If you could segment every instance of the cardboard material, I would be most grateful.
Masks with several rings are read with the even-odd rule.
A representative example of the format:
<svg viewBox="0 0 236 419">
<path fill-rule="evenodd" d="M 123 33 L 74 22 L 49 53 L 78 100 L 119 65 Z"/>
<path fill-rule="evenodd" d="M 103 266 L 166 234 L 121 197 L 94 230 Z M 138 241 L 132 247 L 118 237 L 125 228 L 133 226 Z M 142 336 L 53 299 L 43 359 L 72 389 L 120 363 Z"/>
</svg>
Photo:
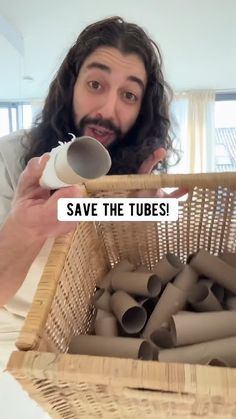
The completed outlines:
<svg viewBox="0 0 236 419">
<path fill-rule="evenodd" d="M 206 285 L 212 292 L 221 304 L 224 298 L 225 292 L 224 293 L 224 288 L 215 282 L 211 280 L 206 278 L 203 278 L 198 281 L 199 285 L 200 284 Z"/>
<path fill-rule="evenodd" d="M 152 272 L 158 276 L 164 286 L 166 284 L 172 279 L 182 270 L 184 266 L 178 257 L 173 254 L 169 253 L 168 253 L 153 267 Z"/>
<path fill-rule="evenodd" d="M 211 279 L 230 291 L 236 293 L 236 269 L 217 257 L 209 253 L 206 250 L 202 249 L 190 260 L 190 266 L 194 269 L 200 274 L 204 274 L 206 277 Z"/>
<path fill-rule="evenodd" d="M 209 360 L 206 362 L 206 366 L 207 365 L 222 367 L 229 367 L 228 363 L 224 360 L 219 358 L 213 358 Z"/>
<path fill-rule="evenodd" d="M 160 348 L 173 348 L 175 345 L 173 334 L 172 334 L 170 329 L 166 327 L 160 327 L 152 333 L 152 341 L 155 342 L 156 346 Z"/>
<path fill-rule="evenodd" d="M 236 310 L 236 296 L 230 296 L 228 297 L 227 297 L 224 304 L 226 309 L 231 310 Z"/>
<path fill-rule="evenodd" d="M 176 287 L 172 283 L 168 283 L 160 298 L 155 307 L 142 333 L 142 336 L 147 339 L 152 339 L 152 335 L 155 331 L 161 327 L 167 327 L 171 317 L 171 316 L 180 310 L 182 310 L 186 304 L 187 296 L 186 292 L 183 291 Z"/>
<path fill-rule="evenodd" d="M 232 337 L 223 339 L 207 342 L 191 345 L 170 349 L 164 349 L 159 351 L 158 356 L 158 360 L 161 362 L 175 362 L 195 364 L 206 364 L 209 360 L 214 359 L 222 359 L 225 364 L 231 367 L 236 367 L 236 337 Z"/>
<path fill-rule="evenodd" d="M 211 290 L 211 288 L 204 284 L 199 282 L 199 283 L 193 286 L 188 295 L 188 300 L 194 309 L 195 310 L 200 312 L 219 311 L 223 310 L 222 306 L 219 302 L 216 297 Z"/>
<path fill-rule="evenodd" d="M 94 138 L 84 136 L 79 138 L 75 138 L 71 141 L 60 145 L 52 150 L 50 154 L 50 157 L 46 165 L 40 180 L 40 185 L 45 188 L 52 189 L 56 189 L 75 184 L 83 184 L 86 180 L 98 178 L 107 174 L 111 166 L 111 159 L 109 154 L 105 147 Z"/>
<path fill-rule="evenodd" d="M 109 312 L 110 310 L 111 312 L 110 301 L 111 296 L 109 291 L 104 289 L 98 289 L 95 293 L 93 297 L 93 302 L 94 306 L 98 309 L 101 309 Z"/>
<path fill-rule="evenodd" d="M 155 275 L 151 273 L 133 272 L 114 272 L 111 281 L 111 286 L 113 290 L 123 290 L 130 294 L 151 297 L 155 297 L 159 295 L 161 291 L 162 285 L 160 279 Z"/>
<path fill-rule="evenodd" d="M 197 313 L 187 312 L 173 315 L 170 322 L 170 332 L 175 346 L 182 346 L 209 341 L 221 339 L 233 336 L 236 336 L 236 312 L 232 311 L 223 311 L 219 312 Z"/>
<path fill-rule="evenodd" d="M 143 265 L 139 265 L 137 269 L 136 268 L 135 272 L 150 273 L 151 271 L 150 269 Z"/>
<path fill-rule="evenodd" d="M 110 313 L 103 310 L 98 310 L 95 321 L 95 334 L 99 336 L 118 336 L 118 332 L 117 321 L 115 317 Z"/>
<path fill-rule="evenodd" d="M 92 355 L 99 356 L 117 357 L 138 359 L 149 360 L 153 360 L 153 350 L 150 344 L 144 340 L 135 338 L 111 337 L 98 336 L 84 335 L 80 335 L 72 338 L 69 348 L 68 352 L 72 354 Z"/>
<path fill-rule="evenodd" d="M 177 275 L 173 282 L 174 286 L 175 286 L 183 291 L 185 291 L 187 292 L 192 289 L 193 285 L 198 281 L 198 275 L 195 270 L 190 267 L 189 265 L 185 265 L 181 272 Z"/>
<path fill-rule="evenodd" d="M 147 317 L 149 318 L 153 311 L 157 303 L 158 299 L 158 297 L 154 298 L 144 297 L 135 297 L 136 301 L 145 309 L 147 313 Z"/>
<path fill-rule="evenodd" d="M 120 272 L 118 273 L 125 272 L 131 272 L 135 270 L 135 266 L 127 260 L 126 259 L 117 263 L 105 276 L 99 284 L 97 284 L 98 287 L 104 289 L 111 290 L 111 281 L 114 274 Z"/>
<path fill-rule="evenodd" d="M 218 257 L 225 262 L 231 266 L 235 268 L 236 268 L 236 253 L 224 252 L 223 252 L 219 254 Z"/>
<path fill-rule="evenodd" d="M 145 324 L 147 319 L 147 315 L 145 309 L 139 304 L 130 296 L 126 292 L 122 291 L 116 291 L 111 297 L 111 307 L 112 311 L 127 334 L 128 333 L 133 334 L 137 333 L 141 331 Z"/>
</svg>

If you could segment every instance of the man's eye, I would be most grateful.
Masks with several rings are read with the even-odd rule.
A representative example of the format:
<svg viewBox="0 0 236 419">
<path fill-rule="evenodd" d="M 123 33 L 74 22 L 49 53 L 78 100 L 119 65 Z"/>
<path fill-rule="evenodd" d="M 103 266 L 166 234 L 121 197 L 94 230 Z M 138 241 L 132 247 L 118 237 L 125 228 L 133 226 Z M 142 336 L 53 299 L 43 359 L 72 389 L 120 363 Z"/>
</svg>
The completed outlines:
<svg viewBox="0 0 236 419">
<path fill-rule="evenodd" d="M 130 102 L 136 102 L 138 98 L 137 97 L 136 95 L 131 92 L 125 92 L 124 95 L 125 99 Z"/>
<path fill-rule="evenodd" d="M 89 87 L 94 90 L 99 90 L 101 89 L 101 85 L 98 81 L 92 80 L 93 81 L 89 81 L 88 84 Z"/>
</svg>

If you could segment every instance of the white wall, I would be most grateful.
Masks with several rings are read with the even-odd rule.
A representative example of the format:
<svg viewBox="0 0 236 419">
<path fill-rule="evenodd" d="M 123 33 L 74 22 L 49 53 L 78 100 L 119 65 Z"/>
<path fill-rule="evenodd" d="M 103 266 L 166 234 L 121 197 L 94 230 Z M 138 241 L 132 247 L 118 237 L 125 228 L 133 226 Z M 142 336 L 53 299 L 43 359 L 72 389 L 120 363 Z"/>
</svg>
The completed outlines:
<svg viewBox="0 0 236 419">
<path fill-rule="evenodd" d="M 0 36 L 0 54 L 1 58 L 0 75 L 0 99 L 25 98 L 43 98 L 47 92 L 49 83 L 68 49 L 79 33 L 87 24 L 104 17 L 118 14 L 143 26 L 160 45 L 164 59 L 166 77 L 175 90 L 196 89 L 210 88 L 223 90 L 236 88 L 236 57 L 235 50 L 236 28 L 235 22 L 236 10 L 236 0 L 147 0 L 119 0 L 119 2 L 105 0 L 84 2 L 83 0 L 70 0 L 60 3 L 56 0 L 22 0 L 18 2 L 9 2 L 9 0 L 1 0 L 0 7 L 0 13 L 15 30 L 23 36 L 25 53 L 23 57 L 17 52 Z M 35 81 L 23 81 L 25 74 L 33 77 Z"/>
</svg>

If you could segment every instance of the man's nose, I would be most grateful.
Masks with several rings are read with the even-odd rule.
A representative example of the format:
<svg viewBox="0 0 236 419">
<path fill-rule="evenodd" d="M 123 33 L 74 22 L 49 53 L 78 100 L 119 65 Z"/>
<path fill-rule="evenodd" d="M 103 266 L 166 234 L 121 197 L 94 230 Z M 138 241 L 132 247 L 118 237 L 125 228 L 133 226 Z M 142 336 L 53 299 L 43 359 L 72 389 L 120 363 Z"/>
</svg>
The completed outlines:
<svg viewBox="0 0 236 419">
<path fill-rule="evenodd" d="M 117 115 L 117 110 L 118 98 L 116 93 L 114 92 L 109 93 L 111 94 L 106 95 L 103 102 L 98 110 L 97 110 L 99 114 L 102 118 L 103 119 L 111 120 L 114 123 L 116 123 Z"/>
</svg>

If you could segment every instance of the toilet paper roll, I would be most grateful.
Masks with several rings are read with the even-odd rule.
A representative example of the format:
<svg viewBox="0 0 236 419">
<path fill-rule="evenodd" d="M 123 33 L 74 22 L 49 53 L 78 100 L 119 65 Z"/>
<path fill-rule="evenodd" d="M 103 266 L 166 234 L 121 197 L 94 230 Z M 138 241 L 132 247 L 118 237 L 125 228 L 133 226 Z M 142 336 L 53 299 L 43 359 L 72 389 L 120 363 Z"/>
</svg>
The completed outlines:
<svg viewBox="0 0 236 419">
<path fill-rule="evenodd" d="M 178 257 L 173 254 L 169 253 L 168 253 L 153 267 L 152 272 L 157 275 L 160 279 L 163 285 L 164 285 L 172 279 L 182 270 L 184 266 Z"/>
<path fill-rule="evenodd" d="M 206 365 L 216 366 L 221 367 L 229 367 L 228 363 L 224 360 L 219 358 L 214 358 L 210 359 L 206 361 Z"/>
<path fill-rule="evenodd" d="M 111 296 L 109 291 L 104 289 L 98 289 L 95 293 L 92 300 L 94 305 L 97 309 L 101 309 L 109 312 L 110 310 L 111 312 L 110 301 Z"/>
<path fill-rule="evenodd" d="M 230 296 L 228 297 L 227 297 L 224 304 L 226 309 L 231 310 L 236 310 L 236 296 Z"/>
<path fill-rule="evenodd" d="M 199 279 L 198 284 L 202 284 L 207 286 L 212 292 L 220 303 L 223 301 L 225 292 L 224 293 L 224 288 L 220 285 L 215 282 L 214 281 L 207 278 L 201 278 L 203 279 Z"/>
<path fill-rule="evenodd" d="M 209 341 L 227 338 L 227 337 L 236 336 L 236 312 L 232 311 L 223 311 L 219 312 L 197 313 L 191 313 L 187 312 L 173 315 L 170 322 L 170 331 L 174 345 L 175 346 L 182 346 Z"/>
<path fill-rule="evenodd" d="M 137 338 L 110 337 L 98 336 L 84 335 L 80 335 L 72 338 L 69 348 L 68 352 L 72 354 L 92 355 L 97 356 L 101 356 L 116 357 L 149 360 L 153 360 L 153 350 L 150 344 L 144 340 Z"/>
<path fill-rule="evenodd" d="M 218 257 L 225 262 L 231 266 L 235 268 L 236 268 L 236 253 L 224 252 L 223 252 L 219 254 Z"/>
<path fill-rule="evenodd" d="M 126 259 L 119 262 L 113 267 L 97 285 L 100 288 L 104 289 L 111 290 L 111 281 L 114 274 L 115 273 L 120 272 L 131 272 L 135 270 L 135 266 L 127 260 Z"/>
<path fill-rule="evenodd" d="M 115 317 L 110 313 L 103 310 L 98 310 L 95 321 L 95 334 L 99 336 L 118 336 L 118 332 L 117 321 Z"/>
<path fill-rule="evenodd" d="M 162 294 L 153 311 L 142 333 L 142 336 L 147 339 L 152 339 L 152 333 L 161 327 L 166 327 L 168 324 L 172 315 L 184 308 L 187 300 L 187 294 L 183 291 L 176 287 L 172 283 L 168 283 Z"/>
<path fill-rule="evenodd" d="M 157 303 L 158 299 L 158 297 L 154 298 L 144 297 L 135 297 L 136 301 L 146 310 L 147 316 L 149 318 L 153 311 Z"/>
<path fill-rule="evenodd" d="M 188 265 L 185 265 L 180 273 L 178 274 L 177 275 L 173 282 L 174 286 L 175 286 L 180 289 L 187 292 L 192 289 L 193 285 L 198 281 L 198 276 L 197 272 Z"/>
<path fill-rule="evenodd" d="M 159 295 L 161 291 L 162 285 L 160 279 L 155 275 L 151 273 L 133 272 L 114 272 L 111 279 L 111 286 L 113 290 L 122 290 L 128 293 L 136 295 L 151 297 L 155 297 Z"/>
<path fill-rule="evenodd" d="M 194 269 L 200 274 L 203 274 L 210 279 L 211 279 L 230 291 L 236 293 L 236 269 L 223 261 L 216 256 L 212 255 L 202 248 L 190 261 L 190 266 Z"/>
<path fill-rule="evenodd" d="M 222 306 L 219 302 L 216 297 L 208 286 L 204 284 L 199 283 L 195 285 L 194 285 L 190 291 L 189 290 L 188 299 L 189 302 L 196 311 L 202 312 L 219 311 L 223 310 Z"/>
<path fill-rule="evenodd" d="M 40 180 L 40 185 L 45 188 L 52 189 L 56 189 L 75 184 L 81 184 L 90 179 L 95 179 L 107 174 L 111 166 L 111 159 L 109 154 L 105 147 L 94 138 L 84 136 L 79 138 L 75 138 L 71 141 L 60 145 L 52 150 L 50 153 L 50 157 L 46 165 Z"/>
<path fill-rule="evenodd" d="M 135 271 L 135 272 L 150 273 L 151 271 L 150 269 L 143 265 L 142 265 L 138 266 L 138 267 Z"/>
<path fill-rule="evenodd" d="M 196 254 L 198 252 L 194 252 L 194 253 L 188 255 L 186 262 L 188 265 L 192 259 Z"/>
<path fill-rule="evenodd" d="M 154 342 L 157 347 L 162 348 L 173 348 L 175 345 L 175 343 L 173 335 L 170 330 L 169 327 L 160 327 L 152 333 L 151 338 L 152 336 L 152 342 Z"/>
<path fill-rule="evenodd" d="M 175 362 L 195 364 L 205 364 L 208 360 L 216 358 L 224 360 L 227 365 L 231 367 L 236 367 L 236 337 L 231 337 L 229 338 L 223 339 L 191 345 L 170 349 L 164 349 L 159 351 L 158 356 L 158 360 L 161 362 Z"/>
<path fill-rule="evenodd" d="M 141 331 L 145 324 L 147 319 L 147 315 L 145 309 L 139 304 L 130 296 L 126 292 L 122 291 L 116 291 L 111 297 L 111 307 L 112 311 L 127 334 L 128 333 L 133 334 L 137 333 Z"/>
</svg>

